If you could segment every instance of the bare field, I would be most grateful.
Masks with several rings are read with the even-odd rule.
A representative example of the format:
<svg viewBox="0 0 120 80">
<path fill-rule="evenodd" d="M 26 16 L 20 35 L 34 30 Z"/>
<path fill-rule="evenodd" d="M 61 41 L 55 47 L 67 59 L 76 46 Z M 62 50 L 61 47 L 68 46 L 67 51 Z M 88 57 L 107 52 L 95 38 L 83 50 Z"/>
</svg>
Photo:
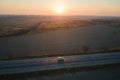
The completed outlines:
<svg viewBox="0 0 120 80">
<path fill-rule="evenodd" d="M 52 17 L 48 16 L 7 16 L 9 17 L 5 16 L 0 16 L 0 37 L 4 37 L 13 36 L 21 35 L 31 33 L 31 34 L 35 33 L 39 33 L 53 30 L 65 29 L 74 28 L 82 27 L 86 26 L 106 24 L 111 26 L 115 26 L 119 27 L 120 25 L 120 20 L 119 18 L 115 19 L 110 18 L 102 19 L 84 19 L 72 17 L 68 17 L 64 16 L 65 17 L 50 16 Z"/>
<path fill-rule="evenodd" d="M 0 37 L 14 36 L 19 35 L 30 33 L 38 33 L 48 31 L 61 29 L 70 28 L 74 28 L 79 27 L 86 26 L 90 25 L 91 22 L 87 20 L 83 20 L 69 19 L 65 18 L 67 17 L 63 18 L 49 17 L 24 17 L 26 18 L 22 17 L 14 17 L 10 18 L 4 18 L 6 19 L 2 18 L 0 20 Z"/>
<path fill-rule="evenodd" d="M 64 16 L 60 17 L 56 16 L 0 16 L 0 59 L 9 59 L 26 58 L 51 56 L 68 55 L 73 54 L 71 55 L 88 53 L 103 52 L 120 51 L 120 18 L 118 17 L 86 17 Z"/>
</svg>

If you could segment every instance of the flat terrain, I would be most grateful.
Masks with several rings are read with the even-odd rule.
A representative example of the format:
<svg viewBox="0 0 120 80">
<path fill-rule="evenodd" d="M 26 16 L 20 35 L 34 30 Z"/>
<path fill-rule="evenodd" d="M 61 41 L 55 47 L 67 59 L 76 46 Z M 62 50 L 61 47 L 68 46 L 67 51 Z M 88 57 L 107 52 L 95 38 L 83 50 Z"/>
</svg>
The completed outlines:
<svg viewBox="0 0 120 80">
<path fill-rule="evenodd" d="M 13 80 L 51 80 L 49 79 L 56 80 L 80 80 L 78 79 L 85 80 L 118 80 L 120 79 L 119 75 L 120 69 L 119 67 L 115 68 L 114 67 L 110 69 L 103 69 L 103 64 L 104 65 L 108 65 L 110 64 L 114 66 L 115 64 L 119 64 L 120 62 L 120 17 L 99 17 L 91 16 L 87 17 L 79 16 L 60 16 L 62 17 L 54 16 L 15 16 L 0 15 L 0 75 L 4 75 L 5 80 L 7 80 L 10 78 L 6 74 L 24 73 L 28 76 L 25 76 L 17 75 L 21 77 L 16 77 L 15 79 L 11 78 Z M 68 73 L 60 74 L 62 75 L 57 75 L 57 74 L 52 76 L 42 75 L 36 74 L 38 75 L 32 75 L 26 74 L 26 72 L 30 73 L 30 72 L 34 73 L 41 71 L 50 70 L 60 70 L 66 68 L 76 69 L 84 67 L 88 67 L 90 66 L 93 68 L 102 65 L 102 69 L 98 70 L 85 71 L 81 71 L 70 73 L 68 69 Z M 62 56 L 60 55 L 64 56 L 65 60 L 64 64 L 58 64 L 57 61 L 57 56 Z M 50 56 L 54 56 L 55 57 L 50 57 Z"/>
<path fill-rule="evenodd" d="M 38 57 L 42 57 L 56 55 L 77 54 L 93 52 L 105 52 L 115 50 L 120 50 L 120 18 L 118 17 L 86 17 L 78 16 L 80 17 L 70 16 L 57 17 L 55 16 L 0 16 L 0 59 L 14 59 L 21 58 Z"/>
<path fill-rule="evenodd" d="M 71 17 L 64 17 L 66 16 L 62 17 L 48 16 L 0 16 L 0 37 L 6 37 L 17 36 L 27 34 L 41 33 L 43 32 L 56 30 L 63 29 L 67 29 L 72 28 L 81 27 L 89 25 L 93 24 L 92 23 L 92 21 L 87 20 L 75 19 Z"/>
</svg>

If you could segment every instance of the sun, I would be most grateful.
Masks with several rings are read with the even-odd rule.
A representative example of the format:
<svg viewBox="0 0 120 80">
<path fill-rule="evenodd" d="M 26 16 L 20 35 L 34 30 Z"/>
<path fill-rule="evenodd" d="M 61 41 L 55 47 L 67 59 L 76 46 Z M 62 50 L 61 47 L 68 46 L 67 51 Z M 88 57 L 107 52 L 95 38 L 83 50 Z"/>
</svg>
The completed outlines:
<svg viewBox="0 0 120 80">
<path fill-rule="evenodd" d="M 59 5 L 60 6 L 56 6 L 55 11 L 57 14 L 63 14 L 65 11 L 64 7 Z"/>
<path fill-rule="evenodd" d="M 56 12 L 60 14 L 64 13 L 64 8 L 61 6 L 57 6 L 56 8 Z"/>
<path fill-rule="evenodd" d="M 56 2 L 54 6 L 53 4 L 54 13 L 58 15 L 64 15 L 66 12 L 66 7 L 65 3 L 61 2 Z"/>
</svg>

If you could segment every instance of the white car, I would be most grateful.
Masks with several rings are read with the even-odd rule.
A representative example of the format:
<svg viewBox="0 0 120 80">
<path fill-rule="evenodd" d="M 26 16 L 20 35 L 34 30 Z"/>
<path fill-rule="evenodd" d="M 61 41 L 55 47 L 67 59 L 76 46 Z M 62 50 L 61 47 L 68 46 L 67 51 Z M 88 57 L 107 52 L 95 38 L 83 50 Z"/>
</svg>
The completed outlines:
<svg viewBox="0 0 120 80">
<path fill-rule="evenodd" d="M 58 57 L 57 59 L 57 63 L 61 63 L 59 64 L 64 63 L 64 57 Z"/>
</svg>

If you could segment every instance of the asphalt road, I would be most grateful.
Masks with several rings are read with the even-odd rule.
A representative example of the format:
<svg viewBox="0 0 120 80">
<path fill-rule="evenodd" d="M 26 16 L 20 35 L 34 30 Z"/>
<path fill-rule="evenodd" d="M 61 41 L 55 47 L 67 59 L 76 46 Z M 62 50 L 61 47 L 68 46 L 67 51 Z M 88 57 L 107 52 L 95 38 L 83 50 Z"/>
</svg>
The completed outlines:
<svg viewBox="0 0 120 80">
<path fill-rule="evenodd" d="M 57 69 L 65 68 L 70 67 L 82 67 L 86 66 L 101 65 L 105 64 L 120 63 L 120 52 L 115 52 L 113 53 L 107 53 L 91 54 L 83 55 L 67 56 L 63 56 L 64 58 L 64 63 L 62 64 L 58 64 L 57 61 L 57 57 L 53 57 L 41 58 L 29 59 L 17 60 L 1 61 L 0 62 L 0 75 L 8 74 L 21 73 L 27 72 L 38 71 L 48 70 Z"/>
</svg>

